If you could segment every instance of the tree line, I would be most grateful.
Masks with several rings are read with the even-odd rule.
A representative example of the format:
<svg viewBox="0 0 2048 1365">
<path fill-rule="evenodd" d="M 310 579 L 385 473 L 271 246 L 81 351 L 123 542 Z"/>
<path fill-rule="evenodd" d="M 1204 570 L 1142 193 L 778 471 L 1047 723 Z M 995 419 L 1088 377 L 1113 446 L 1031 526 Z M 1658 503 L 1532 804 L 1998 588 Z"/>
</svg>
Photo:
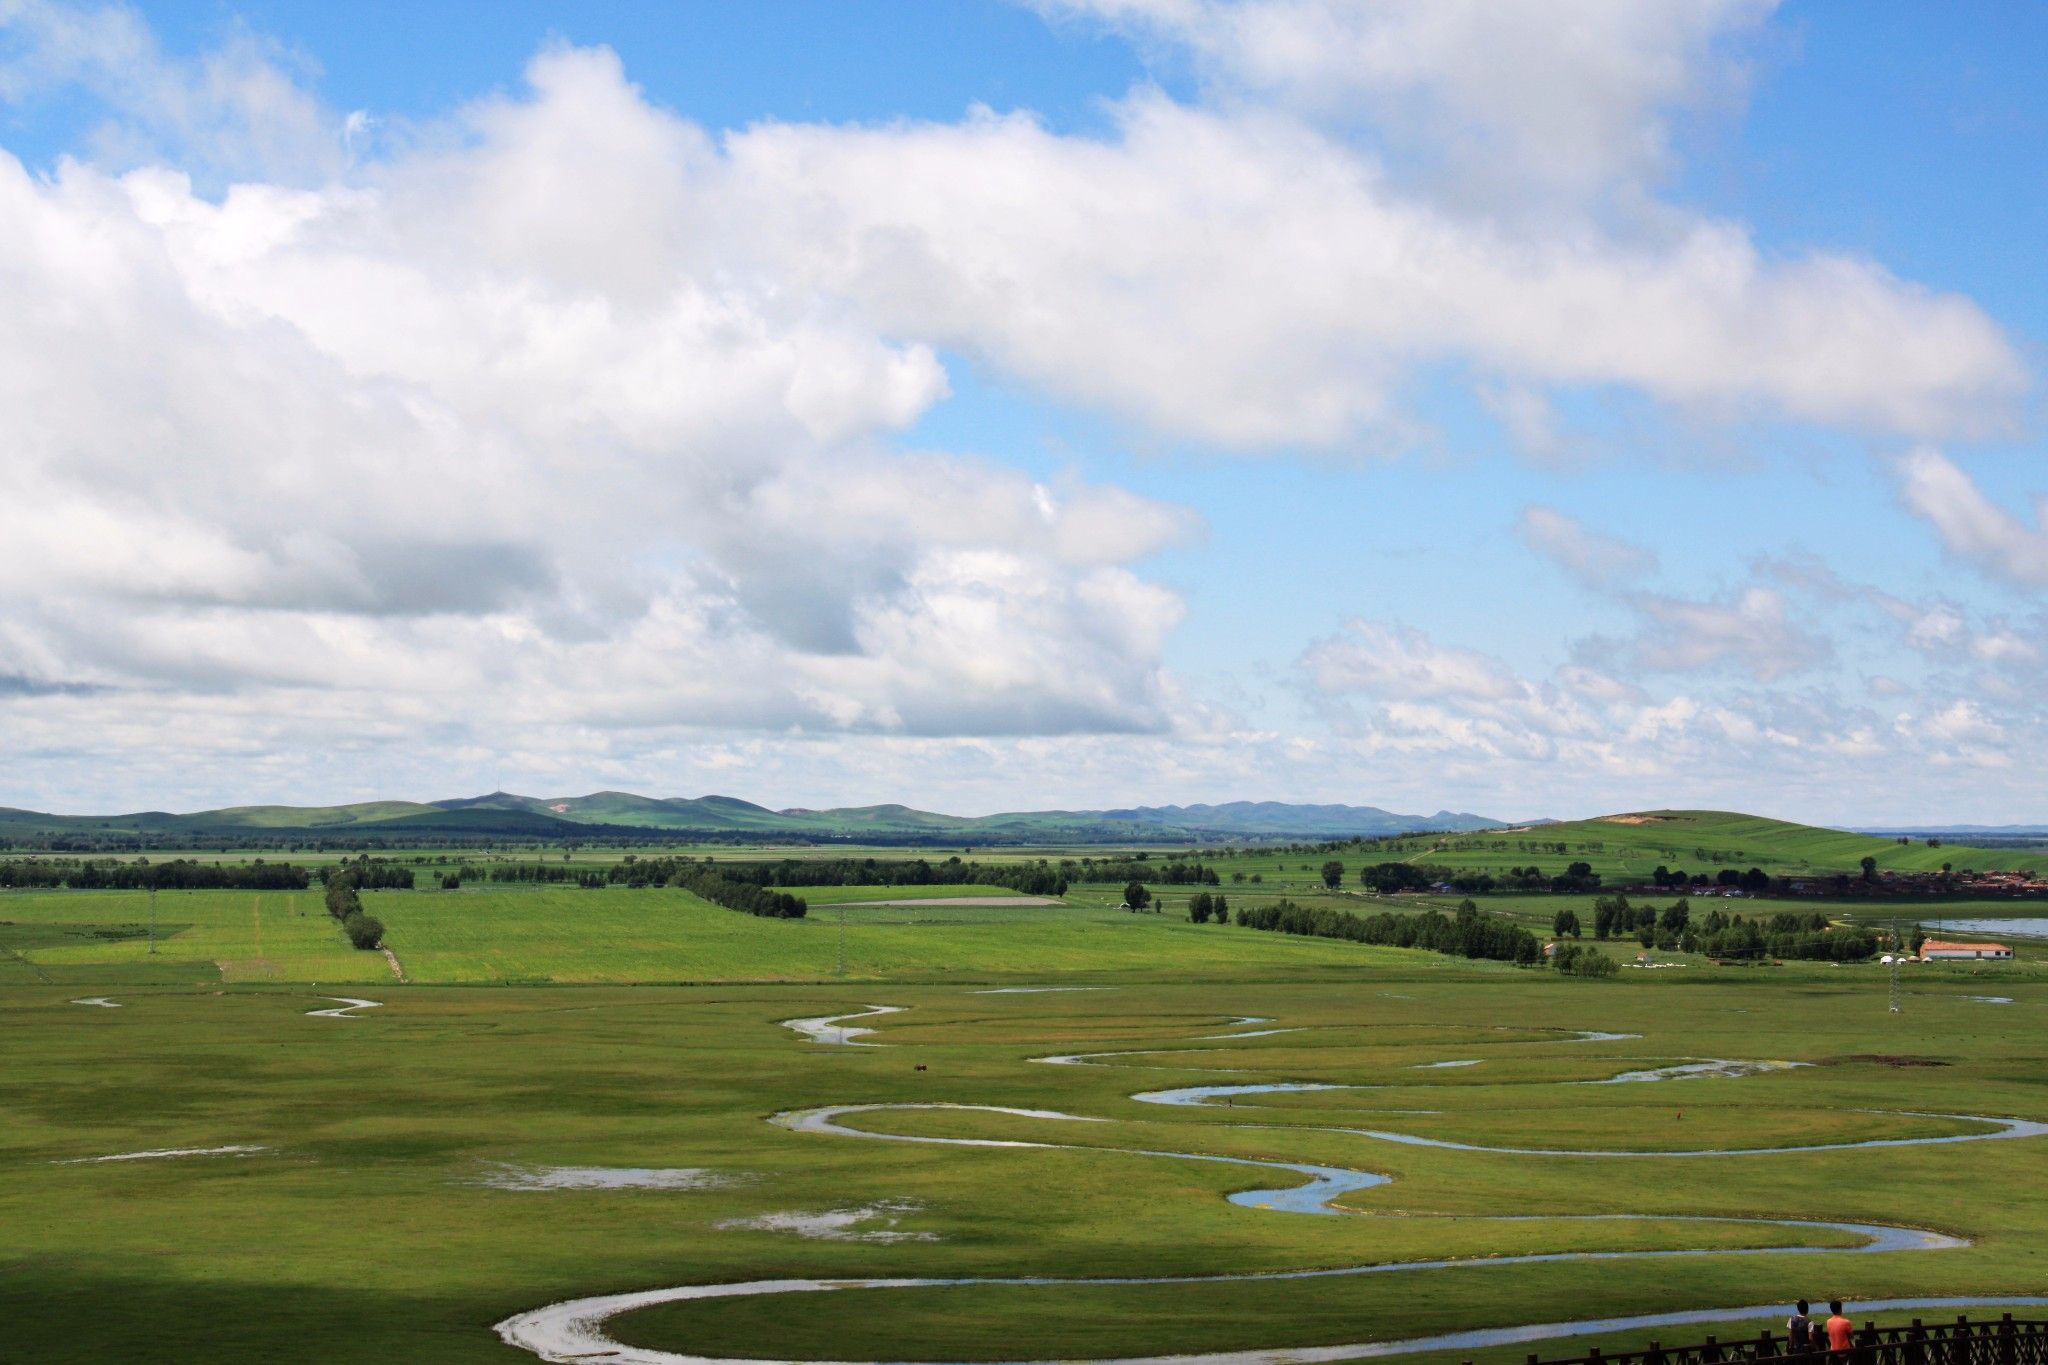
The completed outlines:
<svg viewBox="0 0 2048 1365">
<path fill-rule="evenodd" d="M 729 875 L 727 871 L 697 864 L 685 864 L 677 867 L 667 880 L 668 885 L 685 889 L 705 900 L 758 917 L 800 919 L 807 915 L 807 902 L 799 897 Z"/>
<path fill-rule="evenodd" d="M 1200 862 L 1174 861 L 1159 863 L 1136 859 L 1114 861 L 1080 860 L 1063 860 L 1059 866 L 1060 873 L 1068 881 L 1082 883 L 1105 883 L 1145 881 L 1170 885 L 1220 885 L 1220 877 L 1215 870 Z"/>
<path fill-rule="evenodd" d="M 359 894 L 359 870 L 353 867 L 334 870 L 327 876 L 324 896 L 327 912 L 337 920 L 352 944 L 358 949 L 370 950 L 378 948 L 386 928 L 380 920 L 364 911 Z"/>
<path fill-rule="evenodd" d="M 1064 895 L 1070 879 L 1043 860 L 1033 863 L 988 863 L 964 861 L 957 854 L 937 863 L 922 858 L 903 860 L 874 858 L 825 860 L 786 859 L 778 862 L 728 862 L 719 865 L 725 875 L 765 886 L 903 885 L 993 885 L 1032 895 Z"/>
<path fill-rule="evenodd" d="M 1235 913 L 1236 924 L 1254 929 L 1345 940 L 1375 945 L 1428 950 L 1451 956 L 1532 964 L 1541 960 L 1541 946 L 1533 934 L 1501 918 L 1481 914 L 1469 899 L 1461 904 L 1453 917 L 1435 911 L 1413 914 L 1378 913 L 1366 918 L 1344 910 L 1304 907 L 1286 899 L 1264 906 L 1239 908 Z"/>
<path fill-rule="evenodd" d="M 245 864 L 204 863 L 182 858 L 159 863 L 80 860 L 26 859 L 0 862 L 0 888 L 67 888 L 83 890 L 201 890 L 238 889 L 265 891 L 308 890 L 311 878 L 307 869 L 285 863 L 269 863 L 259 860 Z"/>
</svg>

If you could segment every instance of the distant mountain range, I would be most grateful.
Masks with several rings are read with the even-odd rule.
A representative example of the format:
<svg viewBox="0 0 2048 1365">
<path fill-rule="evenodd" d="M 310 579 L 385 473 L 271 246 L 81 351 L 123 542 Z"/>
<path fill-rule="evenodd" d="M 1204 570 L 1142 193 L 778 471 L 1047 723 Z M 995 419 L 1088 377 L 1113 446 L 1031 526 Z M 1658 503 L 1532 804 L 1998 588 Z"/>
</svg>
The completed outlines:
<svg viewBox="0 0 2048 1365">
<path fill-rule="evenodd" d="M 1375 807 L 1254 802 L 1093 810 L 1025 811 L 970 818 L 923 811 L 897 804 L 827 809 L 772 809 L 732 797 L 656 798 L 608 790 L 578 797 L 538 798 L 503 792 L 431 802 L 381 801 L 329 807 L 248 806 L 181 814 L 153 812 L 73 817 L 0 807 L 0 838 L 230 838 L 238 833 L 327 838 L 343 835 L 414 842 L 440 837 L 467 840 L 492 837 L 563 840 L 699 835 L 716 838 L 868 841 L 896 843 L 976 842 L 1003 843 L 1151 841 L 1198 838 L 1342 838 L 1422 831 L 1468 831 L 1499 827 L 1502 822 L 1470 813 L 1402 814 Z"/>
</svg>

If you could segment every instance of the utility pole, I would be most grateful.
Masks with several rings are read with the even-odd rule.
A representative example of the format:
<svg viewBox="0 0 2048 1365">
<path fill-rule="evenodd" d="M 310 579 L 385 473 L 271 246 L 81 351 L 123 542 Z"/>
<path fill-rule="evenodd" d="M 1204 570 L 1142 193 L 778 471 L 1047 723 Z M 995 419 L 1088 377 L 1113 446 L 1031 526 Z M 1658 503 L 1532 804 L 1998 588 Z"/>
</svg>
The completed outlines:
<svg viewBox="0 0 2048 1365">
<path fill-rule="evenodd" d="M 1895 916 L 1891 924 L 1891 935 L 1894 949 L 1891 960 L 1890 973 L 1890 991 L 1889 1012 L 1895 1014 L 1901 1013 L 1900 963 L 1904 954 L 1904 945 L 1900 935 L 1898 922 Z"/>
</svg>

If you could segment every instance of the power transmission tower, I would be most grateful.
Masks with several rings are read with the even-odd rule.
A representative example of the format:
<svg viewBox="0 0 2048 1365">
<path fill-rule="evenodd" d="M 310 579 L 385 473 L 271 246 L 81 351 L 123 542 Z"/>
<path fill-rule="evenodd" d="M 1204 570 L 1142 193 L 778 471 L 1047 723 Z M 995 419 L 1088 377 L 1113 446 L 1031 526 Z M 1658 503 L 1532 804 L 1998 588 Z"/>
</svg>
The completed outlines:
<svg viewBox="0 0 2048 1365">
<path fill-rule="evenodd" d="M 1891 958 L 1889 990 L 1890 994 L 1889 1009 L 1892 1014 L 1902 1013 L 1901 1002 L 1900 965 L 1905 950 L 1899 931 L 1898 920 L 1894 918 L 1891 925 L 1891 935 L 1893 946 L 1893 953 Z"/>
</svg>

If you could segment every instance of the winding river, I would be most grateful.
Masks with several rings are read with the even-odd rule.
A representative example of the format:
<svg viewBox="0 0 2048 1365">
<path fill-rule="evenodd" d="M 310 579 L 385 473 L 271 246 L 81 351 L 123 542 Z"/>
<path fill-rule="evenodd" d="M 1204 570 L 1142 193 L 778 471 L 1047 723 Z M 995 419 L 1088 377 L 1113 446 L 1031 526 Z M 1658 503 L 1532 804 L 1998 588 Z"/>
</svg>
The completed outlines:
<svg viewBox="0 0 2048 1365">
<path fill-rule="evenodd" d="M 550 1363 L 601 1360 L 613 1365 L 772 1365 L 765 1361 L 691 1354 L 625 1345 L 607 1335 L 606 1324 L 619 1315 L 661 1304 L 719 1298 L 966 1286 L 1058 1287 L 1292 1281 L 1518 1264 L 1812 1254 L 1884 1254 L 1951 1250 L 1969 1243 L 1946 1234 L 1895 1225 L 1809 1220 L 1624 1214 L 1507 1216 L 1487 1222 L 1585 1222 L 1642 1221 L 1736 1225 L 1861 1238 L 1853 1247 L 1806 1241 L 1766 1247 L 1557 1252 L 1205 1276 L 1105 1277 L 952 1277 L 758 1280 L 739 1283 L 687 1285 L 569 1300 L 513 1316 L 495 1325 L 501 1339 Z M 1347 1193 L 1391 1183 L 1379 1173 L 1311 1164 L 1210 1154 L 1026 1140 L 894 1134 L 853 1125 L 858 1116 L 918 1110 L 966 1111 L 1077 1125 L 1103 1125 L 1113 1120 L 1051 1110 L 936 1102 L 831 1105 L 777 1113 L 768 1121 L 797 1134 L 958 1147 L 1112 1152 L 1139 1158 L 1206 1162 L 1258 1168 L 1289 1177 L 1284 1184 L 1230 1193 L 1229 1202 L 1244 1207 L 1310 1215 L 1357 1215 L 1332 1202 Z M 1305 1365 L 1443 1350 L 1471 1350 L 1579 1335 L 1751 1320 L 1780 1312 L 1782 1304 L 1486 1328 L 1397 1341 L 1098 1359 L 1076 1365 Z M 1869 1110 L 1983 1125 L 1985 1130 L 1919 1138 L 1874 1139 L 1804 1146 L 1678 1151 L 1601 1151 L 1481 1146 L 1374 1129 L 1302 1126 L 1299 1131 L 1344 1133 L 1399 1144 L 1538 1157 L 1693 1159 L 1931 1145 L 2048 1135 L 2048 1124 L 2012 1118 Z M 1314 1082 L 1267 1082 L 1182 1087 L 1134 1093 L 1134 1102 L 1175 1106 L 1210 1106 L 1257 1094 L 1382 1088 Z M 1900 1299 L 1857 1304 L 1858 1312 L 2039 1306 L 2048 1296 Z M 896 1011 L 898 1007 L 872 1006 L 862 1013 L 783 1022 L 814 1041 L 848 1043 L 843 1021 Z M 1717 1061 L 1712 1068 L 1626 1073 L 1613 1080 L 1752 1075 L 1784 1066 Z M 1047 1064 L 1090 1065 L 1111 1057 L 1156 1055 L 1170 1049 L 1039 1056 Z M 1618 1041 L 1635 1035 L 1582 1030 L 1557 1041 Z M 821 1365 L 875 1365 L 871 1362 L 817 1362 Z M 1247 1016 L 1237 1026 L 1272 1022 Z M 1262 1036 L 1270 1030 L 1209 1038 Z M 1018 1360 L 1007 1365 L 1056 1365 Z"/>
</svg>

